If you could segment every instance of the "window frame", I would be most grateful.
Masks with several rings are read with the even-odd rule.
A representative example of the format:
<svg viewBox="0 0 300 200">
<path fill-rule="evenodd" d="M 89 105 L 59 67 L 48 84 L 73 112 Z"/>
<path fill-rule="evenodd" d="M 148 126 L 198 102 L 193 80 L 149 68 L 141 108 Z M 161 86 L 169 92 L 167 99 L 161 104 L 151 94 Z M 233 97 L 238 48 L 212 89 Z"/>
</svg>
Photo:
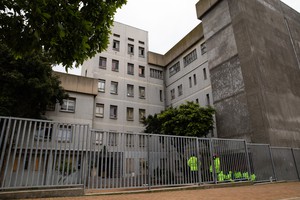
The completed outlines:
<svg viewBox="0 0 300 200">
<path fill-rule="evenodd" d="M 143 47 L 139 47 L 139 57 L 144 58 L 145 56 L 145 48 Z"/>
<path fill-rule="evenodd" d="M 63 99 L 63 103 L 60 108 L 60 112 L 62 112 L 75 113 L 76 107 L 76 98 L 72 97 L 70 97 L 66 99 Z M 72 106 L 75 108 L 71 109 L 69 108 L 70 106 L 69 104 L 71 103 L 72 101 L 74 105 Z M 65 104 L 66 102 L 66 107 L 65 109 L 63 108 Z"/>
<path fill-rule="evenodd" d="M 106 81 L 103 79 L 99 79 L 98 82 L 98 92 L 103 92 L 104 94 L 105 90 L 105 87 Z M 104 87 L 101 87 L 102 86 Z"/>
<path fill-rule="evenodd" d="M 139 109 L 139 122 L 143 122 L 143 119 L 146 115 L 146 110 L 144 109 Z M 144 113 L 142 117 L 141 114 L 143 113 Z"/>
<path fill-rule="evenodd" d="M 118 106 L 116 105 L 110 105 L 110 119 L 117 119 L 118 117 Z"/>
<path fill-rule="evenodd" d="M 193 50 L 183 58 L 184 67 L 188 66 L 190 64 L 196 60 L 197 58 L 197 50 L 195 49 Z"/>
<path fill-rule="evenodd" d="M 134 64 L 130 63 L 127 63 L 127 74 L 130 75 L 134 75 Z M 131 70 L 130 71 L 130 69 L 131 69 Z"/>
<path fill-rule="evenodd" d="M 111 82 L 110 94 L 117 95 L 118 93 L 118 82 L 112 81 Z"/>
<path fill-rule="evenodd" d="M 119 60 L 113 59 L 112 60 L 112 71 L 117 72 L 119 72 Z"/>
<path fill-rule="evenodd" d="M 71 143 L 73 138 L 73 130 L 72 125 L 69 125 L 63 124 L 59 126 L 58 129 L 56 137 L 56 141 L 60 142 Z"/>
<path fill-rule="evenodd" d="M 106 69 L 107 67 L 107 58 L 105 57 L 100 56 L 99 59 L 99 68 L 102 69 Z M 101 64 L 105 63 L 104 64 L 104 65 Z"/>
<path fill-rule="evenodd" d="M 118 51 L 120 50 L 120 41 L 115 39 L 113 39 L 113 43 L 112 48 L 113 50 Z"/>
<path fill-rule="evenodd" d="M 171 98 L 171 100 L 174 100 L 175 98 L 175 89 L 174 88 L 170 90 Z"/>
<path fill-rule="evenodd" d="M 127 84 L 127 97 L 134 97 L 134 85 L 130 84 Z"/>
<path fill-rule="evenodd" d="M 139 86 L 139 98 L 141 99 L 145 99 L 146 97 L 146 88 L 143 86 Z"/>
<path fill-rule="evenodd" d="M 139 65 L 139 77 L 141 77 L 145 78 L 145 66 L 143 66 Z"/>
<path fill-rule="evenodd" d="M 181 83 L 178 87 L 178 97 L 183 95 L 183 87 Z"/>
<path fill-rule="evenodd" d="M 128 54 L 133 55 L 134 55 L 134 45 L 129 43 L 128 44 Z"/>
<path fill-rule="evenodd" d="M 126 110 L 126 117 L 127 121 L 134 121 L 134 108 L 132 107 L 127 107 Z"/>
<path fill-rule="evenodd" d="M 170 67 L 169 70 L 169 77 L 171 77 L 175 75 L 176 73 L 180 71 L 180 62 L 179 61 L 177 62 Z"/>
<path fill-rule="evenodd" d="M 95 108 L 95 116 L 100 118 L 104 118 L 104 104 L 102 103 L 96 103 Z M 100 112 L 97 112 L 98 108 Z M 101 111 L 102 108 L 102 113 Z"/>
</svg>

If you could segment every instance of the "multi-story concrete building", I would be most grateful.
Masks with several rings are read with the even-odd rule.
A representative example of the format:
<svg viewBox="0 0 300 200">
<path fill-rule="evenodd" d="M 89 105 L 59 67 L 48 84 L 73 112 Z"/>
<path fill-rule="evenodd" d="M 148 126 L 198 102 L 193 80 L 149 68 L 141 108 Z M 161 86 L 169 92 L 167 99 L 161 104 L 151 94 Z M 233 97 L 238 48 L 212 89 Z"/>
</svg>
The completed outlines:
<svg viewBox="0 0 300 200">
<path fill-rule="evenodd" d="M 241 1 L 227 0 L 201 0 L 196 6 L 198 17 L 202 22 L 166 53 L 162 55 L 148 51 L 148 35 L 146 31 L 115 22 L 108 49 L 83 64 L 82 75 L 96 79 L 98 83 L 98 91 L 95 99 L 92 117 L 92 128 L 113 131 L 138 132 L 144 130 L 141 120 L 143 116 L 160 112 L 169 106 L 177 106 L 187 101 L 198 102 L 201 106 L 212 105 L 216 108 L 216 125 L 219 137 L 228 138 L 241 138 L 251 142 L 269 143 L 273 145 L 288 146 L 299 146 L 300 137 L 299 130 L 300 124 L 299 120 L 300 112 L 298 108 L 300 103 L 299 86 L 300 41 L 299 36 L 300 19 L 298 13 L 284 4 L 279 0 L 266 1 L 266 0 Z"/>
<path fill-rule="evenodd" d="M 164 93 L 163 68 L 155 66 L 151 66 L 147 64 L 148 40 L 148 32 L 116 22 L 112 28 L 112 34 L 110 38 L 110 43 L 106 51 L 99 54 L 85 62 L 82 67 L 82 75 L 93 78 L 98 80 L 98 93 L 95 99 L 94 111 L 93 128 L 102 130 L 132 132 L 140 132 L 143 130 L 141 122 L 144 116 L 151 114 L 158 113 L 164 110 Z"/>
</svg>

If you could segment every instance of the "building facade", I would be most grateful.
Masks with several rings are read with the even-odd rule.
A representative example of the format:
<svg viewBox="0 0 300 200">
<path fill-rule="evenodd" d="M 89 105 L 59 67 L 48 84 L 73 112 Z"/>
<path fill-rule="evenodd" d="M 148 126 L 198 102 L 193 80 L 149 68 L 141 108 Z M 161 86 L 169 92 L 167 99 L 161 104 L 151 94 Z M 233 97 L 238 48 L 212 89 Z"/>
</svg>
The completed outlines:
<svg viewBox="0 0 300 200">
<path fill-rule="evenodd" d="M 202 106 L 213 105 L 216 110 L 216 129 L 219 137 L 245 139 L 249 142 L 266 143 L 277 146 L 286 146 L 299 147 L 300 141 L 300 112 L 299 108 L 300 100 L 299 88 L 300 84 L 300 18 L 298 13 L 278 0 L 255 0 L 250 2 L 245 0 L 201 0 L 196 5 L 197 15 L 202 22 L 197 26 L 164 55 L 148 51 L 148 32 L 116 22 L 113 27 L 109 45 L 107 50 L 86 61 L 82 68 L 82 75 L 98 80 L 98 90 L 93 103 L 92 124 L 92 128 L 108 131 L 141 132 L 144 128 L 141 122 L 143 117 L 160 112 L 170 106 L 177 106 L 187 101 L 193 101 L 198 103 Z"/>
<path fill-rule="evenodd" d="M 164 98 L 163 75 L 163 70 L 161 67 L 151 66 L 147 64 L 148 40 L 148 32 L 116 22 L 112 28 L 112 34 L 110 38 L 110 43 L 106 51 L 99 54 L 85 62 L 82 67 L 82 75 L 93 78 L 98 80 L 98 93 L 95 99 L 93 124 L 93 128 L 102 130 L 131 132 L 139 132 L 143 131 L 142 119 L 150 114 L 158 113 L 164 110 Z"/>
<path fill-rule="evenodd" d="M 198 18 L 202 20 L 205 40 L 207 45 L 208 66 L 210 71 L 214 103 L 216 110 L 218 136 L 226 138 L 242 138 L 252 142 L 268 143 L 272 145 L 300 147 L 300 141 L 300 61 L 300 14 L 278 0 L 200 0 L 196 6 Z"/>
</svg>

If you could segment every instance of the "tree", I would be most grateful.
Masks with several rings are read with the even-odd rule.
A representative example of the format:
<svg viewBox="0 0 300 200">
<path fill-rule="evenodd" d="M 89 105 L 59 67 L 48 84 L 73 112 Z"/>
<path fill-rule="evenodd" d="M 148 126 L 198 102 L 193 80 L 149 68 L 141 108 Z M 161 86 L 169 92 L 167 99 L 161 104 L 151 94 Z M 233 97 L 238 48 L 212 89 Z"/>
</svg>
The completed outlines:
<svg viewBox="0 0 300 200">
<path fill-rule="evenodd" d="M 33 1 L 29 0 L 2 0 L 0 6 L 0 42 L 12 50 L 13 54 L 18 58 L 34 54 L 41 51 L 48 54 L 54 64 L 62 64 L 67 69 L 71 67 L 73 63 L 82 64 L 84 60 L 95 55 L 96 53 L 104 50 L 107 46 L 110 32 L 110 28 L 113 23 L 113 17 L 116 10 L 126 3 L 126 0 L 93 0 L 89 1 L 85 0 L 37 0 Z"/>
<path fill-rule="evenodd" d="M 144 131 L 148 133 L 161 134 L 172 135 L 185 136 L 202 137 L 208 135 L 209 131 L 213 129 L 214 120 L 213 119 L 213 115 L 216 111 L 211 107 L 200 107 L 199 104 L 191 102 L 186 102 L 186 104 L 183 104 L 176 108 L 171 107 L 167 109 L 159 114 L 155 114 L 154 116 L 150 115 L 144 120 L 144 124 L 146 127 Z"/>
<path fill-rule="evenodd" d="M 26 56 L 22 59 L 15 59 L 10 50 L 5 45 L 1 44 L 0 45 L 0 116 L 7 116 L 24 117 L 35 118 L 41 118 L 46 109 L 47 105 L 59 101 L 61 104 L 63 99 L 67 97 L 67 95 L 61 86 L 58 77 L 54 76 L 52 73 L 51 63 L 47 60 L 43 54 L 38 54 L 28 57 Z"/>
</svg>

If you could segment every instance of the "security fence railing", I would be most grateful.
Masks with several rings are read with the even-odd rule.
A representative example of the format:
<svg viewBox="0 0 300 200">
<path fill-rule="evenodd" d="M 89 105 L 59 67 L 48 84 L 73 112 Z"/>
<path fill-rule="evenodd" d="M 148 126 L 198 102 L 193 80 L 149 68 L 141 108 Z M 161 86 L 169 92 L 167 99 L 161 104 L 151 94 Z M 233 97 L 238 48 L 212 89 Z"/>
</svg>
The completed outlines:
<svg viewBox="0 0 300 200">
<path fill-rule="evenodd" d="M 266 144 L 247 144 L 245 140 L 235 140 L 211 138 L 180 137 L 176 136 L 111 132 L 95 130 L 90 130 L 88 125 L 74 124 L 68 124 L 50 121 L 0 117 L 0 189 L 39 186 L 63 186 L 83 184 L 86 189 L 142 188 L 148 188 L 198 184 L 214 184 L 222 182 L 251 181 L 299 180 L 300 156 L 300 149 L 293 148 L 272 147 Z"/>
</svg>

